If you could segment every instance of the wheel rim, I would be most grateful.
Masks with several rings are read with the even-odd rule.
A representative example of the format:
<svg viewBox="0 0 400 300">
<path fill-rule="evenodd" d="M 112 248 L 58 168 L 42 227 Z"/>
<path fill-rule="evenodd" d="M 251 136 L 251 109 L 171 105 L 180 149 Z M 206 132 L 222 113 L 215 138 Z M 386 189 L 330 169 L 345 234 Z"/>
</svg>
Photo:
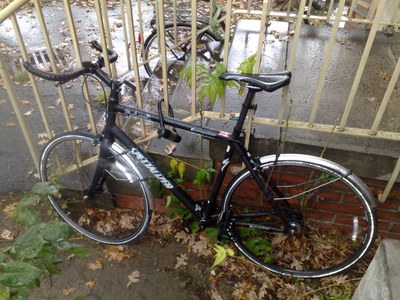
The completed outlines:
<svg viewBox="0 0 400 300">
<path fill-rule="evenodd" d="M 49 196 L 49 200 L 63 219 L 81 233 L 97 241 L 112 244 L 121 244 L 129 242 L 136 238 L 143 232 L 149 221 L 149 209 L 148 202 L 144 200 L 146 192 L 139 177 L 129 165 L 124 157 L 114 152 L 115 158 L 105 163 L 112 164 L 108 167 L 105 183 L 95 193 L 92 200 L 84 200 L 84 191 L 88 188 L 97 162 L 98 152 L 98 146 L 92 137 L 72 135 L 54 139 L 45 150 L 41 163 L 41 173 L 43 181 L 54 181 L 60 188 L 60 192 L 56 195 Z"/>
<path fill-rule="evenodd" d="M 321 277 L 339 273 L 351 266 L 363 255 L 370 246 L 373 240 L 375 227 L 373 213 L 364 196 L 352 181 L 353 175 L 346 179 L 342 178 L 340 174 L 334 179 L 337 173 L 322 167 L 310 165 L 305 165 L 301 162 L 296 163 L 292 161 L 276 165 L 272 163 L 264 165 L 269 167 L 269 174 L 273 171 L 282 177 L 274 179 L 281 189 L 286 189 L 285 195 L 298 195 L 287 200 L 291 206 L 296 206 L 296 202 L 303 203 L 299 208 L 304 218 L 299 223 L 302 227 L 301 233 L 297 235 L 290 235 L 278 232 L 269 232 L 262 230 L 267 224 L 279 231 L 286 230 L 280 219 L 272 213 L 272 208 L 267 204 L 265 197 L 255 198 L 251 192 L 251 185 L 245 171 L 237 184 L 229 187 L 228 197 L 232 197 L 225 205 L 225 210 L 229 206 L 231 217 L 231 226 L 228 231 L 237 247 L 251 260 L 262 267 L 281 274 L 300 277 Z M 259 205 L 252 207 L 256 201 L 263 201 L 262 210 L 266 214 L 246 220 L 252 211 L 260 211 Z M 307 184 L 311 193 L 304 193 L 299 186 Z M 339 199 L 333 192 L 345 187 Z M 320 178 L 326 173 L 332 178 Z M 254 190 L 260 191 L 258 187 L 253 183 Z M 281 205 L 281 210 L 285 209 L 286 205 Z M 312 174 L 304 172 L 311 169 Z M 330 218 L 336 212 L 335 219 Z M 319 189 L 312 188 L 319 185 Z"/>
<path fill-rule="evenodd" d="M 177 35 L 174 34 L 174 26 L 168 25 L 165 30 L 166 41 L 166 46 L 172 50 L 167 50 L 167 72 L 170 77 L 177 77 L 182 69 L 185 67 L 188 59 L 191 54 L 191 44 L 190 40 L 191 32 L 191 26 L 187 24 L 178 24 L 176 27 L 178 31 Z M 153 32 L 146 41 L 144 45 L 145 48 L 144 53 L 144 60 L 146 61 L 159 54 L 158 37 L 157 32 Z M 209 33 L 205 31 L 198 39 L 198 44 L 200 45 L 197 51 L 200 56 L 208 61 L 211 61 L 211 56 L 206 53 L 205 41 L 216 41 L 217 39 Z M 161 65 L 159 57 L 144 64 L 145 69 L 150 77 L 155 72 L 160 78 L 161 74 Z M 175 39 L 180 46 L 173 48 Z"/>
</svg>

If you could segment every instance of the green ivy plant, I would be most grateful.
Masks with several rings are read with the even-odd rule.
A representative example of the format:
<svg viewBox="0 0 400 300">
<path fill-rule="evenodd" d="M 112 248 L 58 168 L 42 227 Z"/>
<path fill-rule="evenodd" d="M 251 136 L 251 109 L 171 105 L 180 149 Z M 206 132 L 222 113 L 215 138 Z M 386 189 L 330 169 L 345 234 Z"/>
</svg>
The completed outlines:
<svg viewBox="0 0 400 300">
<path fill-rule="evenodd" d="M 216 61 L 214 70 L 210 71 L 210 68 L 204 64 L 201 63 L 196 65 L 196 82 L 198 82 L 199 93 L 198 94 L 200 105 L 201 107 L 205 96 L 208 96 L 211 104 L 214 104 L 217 96 L 223 97 L 226 87 L 237 87 L 237 83 L 233 81 L 226 81 L 219 78 L 220 75 L 226 72 L 226 67 L 222 64 Z M 180 76 L 186 78 L 188 84 L 191 86 L 192 72 L 192 66 L 188 66 L 181 71 Z"/>
<path fill-rule="evenodd" d="M 83 246 L 69 242 L 73 232 L 70 226 L 63 222 L 58 221 L 42 222 L 38 210 L 35 206 L 44 196 L 57 193 L 58 189 L 56 185 L 47 182 L 35 184 L 31 192 L 26 194 L 17 205 L 15 210 L 11 214 L 20 225 L 25 229 L 9 246 L 0 248 L 0 299 L 28 299 L 29 291 L 40 284 L 40 280 L 43 276 L 51 274 L 57 274 L 61 272 L 57 265 L 62 261 L 59 257 L 61 253 L 71 253 L 80 256 L 89 256 L 88 250 Z"/>
</svg>

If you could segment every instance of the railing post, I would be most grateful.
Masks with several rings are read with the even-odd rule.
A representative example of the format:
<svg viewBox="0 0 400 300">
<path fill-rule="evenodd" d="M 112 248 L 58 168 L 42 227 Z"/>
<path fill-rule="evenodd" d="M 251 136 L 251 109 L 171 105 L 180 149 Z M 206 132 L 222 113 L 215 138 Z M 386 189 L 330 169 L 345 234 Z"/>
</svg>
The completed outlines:
<svg viewBox="0 0 400 300">
<path fill-rule="evenodd" d="M 14 86 L 9 77 L 1 52 L 0 53 L 0 74 L 2 79 L 4 83 L 4 87 L 6 88 L 9 98 L 22 131 L 24 137 L 31 155 L 36 168 L 39 169 L 39 157 L 32 138 L 32 133 L 31 133 L 27 124 L 25 121 L 23 114 L 19 106 L 18 99 Z"/>
</svg>

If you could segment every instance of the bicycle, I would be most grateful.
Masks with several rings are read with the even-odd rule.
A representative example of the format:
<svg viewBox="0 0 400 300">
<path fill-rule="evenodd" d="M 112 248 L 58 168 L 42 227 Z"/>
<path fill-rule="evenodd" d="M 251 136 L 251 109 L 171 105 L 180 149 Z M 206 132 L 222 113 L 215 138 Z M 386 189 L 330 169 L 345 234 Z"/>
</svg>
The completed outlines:
<svg viewBox="0 0 400 300">
<path fill-rule="evenodd" d="M 41 180 L 55 182 L 60 189 L 59 193 L 49 196 L 49 200 L 61 217 L 78 232 L 98 242 L 109 244 L 123 244 L 135 241 L 143 234 L 149 223 L 154 206 L 154 201 L 149 184 L 149 173 L 159 181 L 186 206 L 201 229 L 216 225 L 218 232 L 218 240 L 229 239 L 245 257 L 262 268 L 283 275 L 310 278 L 318 278 L 340 273 L 351 267 L 364 256 L 373 243 L 376 232 L 375 200 L 365 184 L 349 170 L 335 163 L 319 157 L 299 154 L 275 154 L 259 157 L 253 157 L 239 140 L 248 111 L 257 108 L 251 103 L 255 94 L 261 91 L 271 92 L 288 85 L 291 79 L 291 73 L 286 71 L 263 75 L 252 75 L 225 73 L 221 75 L 221 79 L 238 81 L 247 86 L 247 93 L 235 125 L 231 133 L 186 122 L 163 115 L 160 99 L 157 114 L 119 104 L 119 92 L 123 81 L 112 78 L 103 70 L 105 60 L 99 55 L 93 62 L 85 62 L 82 68 L 68 73 L 51 73 L 36 69 L 28 62 L 24 63 L 25 68 L 36 76 L 63 84 L 82 75 L 94 75 L 111 89 L 108 99 L 106 123 L 104 130 L 97 136 L 87 133 L 67 132 L 56 135 L 45 146 L 41 155 L 39 169 Z M 160 137 L 179 142 L 182 137 L 168 126 L 227 143 L 226 151 L 207 200 L 195 201 L 169 176 L 157 166 L 151 157 L 147 154 L 120 129 L 115 122 L 117 114 L 137 117 L 160 124 L 157 132 Z M 221 188 L 234 152 L 240 157 L 245 167 L 230 180 L 225 190 Z M 114 50 L 108 50 L 111 62 L 115 62 L 118 56 Z M 101 52 L 101 45 L 93 42 L 92 46 Z M 130 206 L 120 205 L 121 200 Z"/>
<path fill-rule="evenodd" d="M 191 54 L 191 40 L 192 24 L 186 19 L 181 17 L 181 13 L 178 13 L 179 19 L 177 23 L 167 22 L 164 27 L 165 39 L 165 44 L 167 51 L 166 57 L 168 68 L 167 72 L 169 76 L 178 77 L 179 73 L 185 66 Z M 213 30 L 209 29 L 202 31 L 208 25 L 206 21 L 202 20 L 198 20 L 197 25 L 197 30 L 201 32 L 197 35 L 197 44 L 196 53 L 199 58 L 206 62 L 211 63 L 214 61 L 220 61 L 223 44 L 221 38 Z M 159 38 L 154 17 L 150 23 L 152 31 L 143 44 L 143 51 L 141 52 L 142 60 L 145 62 L 143 66 L 150 77 L 156 71 L 159 64 L 159 60 L 155 59 L 159 54 Z M 217 10 L 215 15 L 218 17 L 221 11 Z M 225 26 L 223 22 L 219 25 L 221 29 Z"/>
</svg>

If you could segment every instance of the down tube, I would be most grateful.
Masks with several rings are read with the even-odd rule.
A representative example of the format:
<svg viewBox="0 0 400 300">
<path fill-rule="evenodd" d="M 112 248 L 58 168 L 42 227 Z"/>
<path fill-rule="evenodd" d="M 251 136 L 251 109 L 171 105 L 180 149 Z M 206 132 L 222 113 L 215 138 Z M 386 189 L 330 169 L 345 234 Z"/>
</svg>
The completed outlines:
<svg viewBox="0 0 400 300">
<path fill-rule="evenodd" d="M 164 187 L 171 191 L 193 214 L 200 219 L 201 217 L 200 210 L 200 206 L 196 204 L 186 192 L 178 185 L 172 180 L 161 170 L 157 167 L 153 159 L 147 154 L 125 134 L 122 130 L 115 126 L 113 126 L 110 130 L 113 136 L 123 144 L 127 149 L 131 149 L 130 151 L 135 158 L 146 167 L 150 173 L 162 183 Z"/>
</svg>

